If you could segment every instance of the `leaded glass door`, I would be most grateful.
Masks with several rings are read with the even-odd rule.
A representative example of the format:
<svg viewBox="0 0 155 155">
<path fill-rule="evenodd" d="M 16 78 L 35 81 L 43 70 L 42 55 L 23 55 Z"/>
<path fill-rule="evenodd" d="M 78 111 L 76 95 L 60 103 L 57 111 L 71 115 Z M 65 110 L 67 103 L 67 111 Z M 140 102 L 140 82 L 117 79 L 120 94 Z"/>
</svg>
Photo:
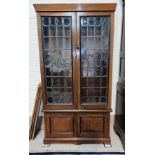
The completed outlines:
<svg viewBox="0 0 155 155">
<path fill-rule="evenodd" d="M 74 84 L 74 80 L 73 80 L 75 75 L 73 73 L 74 67 L 74 57 L 73 53 L 75 50 L 75 32 L 74 34 L 75 28 L 75 13 L 72 13 L 68 12 L 66 13 L 42 13 L 41 16 L 40 23 L 41 21 L 42 35 L 42 41 L 44 72 L 45 80 L 41 80 L 44 82 L 45 99 L 44 99 L 48 107 L 48 108 L 53 109 L 58 108 L 56 109 L 74 108 L 76 107 L 75 102 Z"/>
<path fill-rule="evenodd" d="M 108 13 L 97 13 L 89 12 L 83 13 L 85 12 L 80 12 L 77 17 L 78 21 L 79 31 L 78 41 L 79 51 L 79 69 L 80 75 L 79 79 L 80 79 L 79 83 L 80 87 L 79 88 L 80 108 L 89 109 L 99 109 L 104 107 L 108 107 L 109 75 L 109 67 L 110 45 L 110 21 L 111 23 L 110 14 Z"/>
</svg>

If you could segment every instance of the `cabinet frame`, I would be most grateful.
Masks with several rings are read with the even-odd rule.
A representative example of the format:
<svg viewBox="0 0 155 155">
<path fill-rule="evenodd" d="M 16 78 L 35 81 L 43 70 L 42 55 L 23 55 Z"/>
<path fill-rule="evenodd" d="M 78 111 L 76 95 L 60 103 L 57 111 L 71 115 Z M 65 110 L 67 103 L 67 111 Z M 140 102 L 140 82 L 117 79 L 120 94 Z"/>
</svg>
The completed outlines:
<svg viewBox="0 0 155 155">
<path fill-rule="evenodd" d="M 39 45 L 40 65 L 43 96 L 43 107 L 44 117 L 45 135 L 44 142 L 45 144 L 56 143 L 77 143 L 75 144 L 84 143 L 102 143 L 107 144 L 111 143 L 110 136 L 110 112 L 112 111 L 111 106 L 112 84 L 112 80 L 113 46 L 114 24 L 114 14 L 116 7 L 117 3 L 105 3 L 107 4 L 100 3 L 96 4 L 94 3 L 92 4 L 34 4 L 35 11 L 37 12 L 38 39 Z M 76 59 L 74 53 L 79 46 L 80 40 L 80 30 L 79 19 L 80 15 L 85 16 L 110 16 L 110 29 L 109 64 L 109 77 L 108 92 L 107 105 L 91 105 L 89 104 L 85 105 L 81 105 L 80 92 L 80 58 L 78 53 Z M 73 101 L 73 105 L 62 104 L 56 105 L 48 105 L 46 99 L 45 77 L 44 58 L 43 45 L 42 41 L 41 16 L 72 16 L 72 32 L 72 63 L 73 67 L 72 74 L 73 81 L 72 82 L 72 86 L 74 94 Z M 66 127 L 63 131 L 57 123 L 59 121 L 59 117 L 63 117 L 64 116 L 63 120 L 60 121 L 64 122 L 62 125 L 66 126 L 65 121 L 70 126 L 71 122 L 75 122 L 74 123 L 73 127 Z M 51 131 L 55 131 L 62 132 L 60 131 L 70 132 L 74 128 L 73 133 L 68 136 L 65 132 L 62 136 L 58 133 L 54 135 Z M 49 122 L 49 117 L 52 117 L 52 122 L 54 118 L 56 129 L 51 130 L 51 122 Z M 97 123 L 103 123 L 103 134 L 99 131 L 102 131 L 102 125 L 99 126 L 101 127 L 95 128 L 96 124 L 92 121 L 97 119 Z M 92 130 L 96 131 L 100 133 L 93 136 L 89 133 L 85 133 L 87 129 L 91 131 Z M 83 131 L 84 131 L 82 135 L 81 134 L 80 128 L 82 124 L 79 119 L 83 118 L 83 122 L 89 125 L 84 124 Z M 92 122 L 93 126 L 90 126 L 88 122 Z"/>
</svg>

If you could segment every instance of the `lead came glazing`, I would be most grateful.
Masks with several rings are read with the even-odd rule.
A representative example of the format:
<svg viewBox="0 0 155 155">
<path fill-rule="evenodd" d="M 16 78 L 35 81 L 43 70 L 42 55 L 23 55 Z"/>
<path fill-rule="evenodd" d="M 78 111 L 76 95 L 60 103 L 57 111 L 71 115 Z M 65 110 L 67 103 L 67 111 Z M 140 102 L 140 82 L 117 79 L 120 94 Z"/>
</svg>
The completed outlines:
<svg viewBox="0 0 155 155">
<path fill-rule="evenodd" d="M 42 27 L 43 37 L 42 35 L 43 41 L 43 47 L 44 53 L 45 69 L 46 79 L 47 99 L 47 103 L 50 104 L 67 104 L 72 103 L 72 66 L 71 45 L 71 32 L 72 24 L 71 17 L 42 17 Z"/>
<path fill-rule="evenodd" d="M 80 33 L 81 39 L 81 104 L 88 104 L 99 103 L 103 104 L 106 103 L 107 99 L 108 83 L 108 68 L 109 64 L 108 60 L 109 54 L 109 45 L 110 21 L 110 17 L 106 16 L 105 17 L 101 16 L 96 17 L 92 16 L 86 17 L 86 16 L 80 18 L 81 30 L 81 35 Z"/>
</svg>

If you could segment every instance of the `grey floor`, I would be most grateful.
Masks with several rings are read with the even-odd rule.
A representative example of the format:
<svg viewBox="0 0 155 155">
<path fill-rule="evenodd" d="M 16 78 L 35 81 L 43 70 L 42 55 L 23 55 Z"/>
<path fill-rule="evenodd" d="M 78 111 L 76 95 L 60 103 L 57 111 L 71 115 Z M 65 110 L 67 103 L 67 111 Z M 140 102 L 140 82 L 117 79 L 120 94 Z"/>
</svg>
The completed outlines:
<svg viewBox="0 0 155 155">
<path fill-rule="evenodd" d="M 113 125 L 114 119 L 112 115 L 111 117 L 111 122 L 110 126 L 111 126 L 110 132 L 111 140 L 111 147 L 105 147 L 104 144 L 82 144 L 78 145 L 72 144 L 53 144 L 47 145 L 43 144 L 44 132 L 43 127 L 42 125 L 42 129 L 39 133 L 34 140 L 30 140 L 29 143 L 29 152 L 124 152 L 121 142 L 119 138 L 115 133 L 113 129 Z"/>
</svg>

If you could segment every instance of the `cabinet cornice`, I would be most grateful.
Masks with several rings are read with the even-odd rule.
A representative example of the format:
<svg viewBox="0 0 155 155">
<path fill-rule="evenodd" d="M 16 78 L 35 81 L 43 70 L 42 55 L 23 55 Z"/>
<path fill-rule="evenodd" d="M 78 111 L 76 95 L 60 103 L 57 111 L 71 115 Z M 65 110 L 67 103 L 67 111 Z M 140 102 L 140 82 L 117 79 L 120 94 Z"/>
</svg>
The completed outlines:
<svg viewBox="0 0 155 155">
<path fill-rule="evenodd" d="M 95 4 L 91 3 L 93 4 L 33 4 L 36 12 L 54 11 L 75 11 L 73 12 L 78 11 L 113 11 L 111 12 L 115 11 L 116 7 L 117 4 L 115 3 L 93 3 Z"/>
</svg>

